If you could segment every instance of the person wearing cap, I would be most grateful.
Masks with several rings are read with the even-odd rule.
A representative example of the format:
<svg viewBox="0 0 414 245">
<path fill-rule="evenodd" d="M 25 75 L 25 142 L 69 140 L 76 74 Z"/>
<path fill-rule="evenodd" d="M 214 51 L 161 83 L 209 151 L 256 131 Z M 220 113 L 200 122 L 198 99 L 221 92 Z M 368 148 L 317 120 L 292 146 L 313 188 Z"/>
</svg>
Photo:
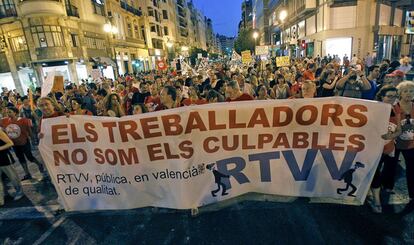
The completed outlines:
<svg viewBox="0 0 414 245">
<path fill-rule="evenodd" d="M 395 87 L 399 85 L 397 84 L 400 84 L 404 79 L 405 74 L 401 71 L 399 70 L 395 70 L 395 71 L 391 73 L 386 75 L 387 78 L 391 78 L 389 79 L 391 82 Z"/>
</svg>

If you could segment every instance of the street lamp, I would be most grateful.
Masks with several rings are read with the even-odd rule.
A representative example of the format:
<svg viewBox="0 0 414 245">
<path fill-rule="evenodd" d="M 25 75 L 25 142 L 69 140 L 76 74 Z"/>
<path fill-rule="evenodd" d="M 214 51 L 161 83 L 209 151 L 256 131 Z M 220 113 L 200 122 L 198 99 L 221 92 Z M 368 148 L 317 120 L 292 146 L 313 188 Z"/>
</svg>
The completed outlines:
<svg viewBox="0 0 414 245">
<path fill-rule="evenodd" d="M 257 38 L 259 37 L 259 33 L 256 31 L 253 32 L 253 37 L 255 41 L 255 46 L 257 46 Z"/>
<path fill-rule="evenodd" d="M 112 35 L 118 34 L 118 28 L 110 23 L 109 21 L 108 23 L 104 24 L 103 28 L 105 33 L 111 34 L 111 36 L 113 39 Z M 109 37 L 108 38 L 108 45 L 110 49 L 111 55 L 111 59 L 113 59 L 115 60 L 115 64 L 117 67 L 116 57 L 116 51 L 114 47 L 112 46 L 111 45 Z M 119 69 L 120 68 L 116 67 L 115 68 L 119 74 Z"/>
<path fill-rule="evenodd" d="M 287 17 L 288 13 L 287 10 L 281 10 L 281 12 L 279 14 L 279 18 L 281 22 L 285 22 L 284 21 Z"/>
<path fill-rule="evenodd" d="M 256 40 L 258 38 L 259 34 L 256 30 L 253 34 L 253 38 Z"/>
<path fill-rule="evenodd" d="M 118 29 L 115 25 L 114 27 L 111 23 L 107 23 L 103 25 L 105 26 L 103 27 L 105 32 L 107 33 L 116 34 L 118 33 Z"/>
</svg>

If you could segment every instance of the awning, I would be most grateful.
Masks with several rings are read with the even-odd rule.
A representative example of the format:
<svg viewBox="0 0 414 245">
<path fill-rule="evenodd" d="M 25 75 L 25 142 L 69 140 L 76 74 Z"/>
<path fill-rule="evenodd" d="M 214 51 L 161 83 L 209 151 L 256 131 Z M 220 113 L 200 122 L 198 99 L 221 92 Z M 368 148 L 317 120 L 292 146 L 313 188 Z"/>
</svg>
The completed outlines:
<svg viewBox="0 0 414 245">
<path fill-rule="evenodd" d="M 97 63 L 109 66 L 116 67 L 116 63 L 111 59 L 108 57 L 92 57 L 93 61 L 95 61 Z"/>
</svg>

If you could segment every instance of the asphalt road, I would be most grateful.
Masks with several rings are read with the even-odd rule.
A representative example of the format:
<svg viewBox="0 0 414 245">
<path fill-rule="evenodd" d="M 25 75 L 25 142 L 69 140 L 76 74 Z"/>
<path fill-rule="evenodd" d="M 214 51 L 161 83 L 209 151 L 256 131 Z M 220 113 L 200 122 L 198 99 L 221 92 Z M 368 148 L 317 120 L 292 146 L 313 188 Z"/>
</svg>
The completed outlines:
<svg viewBox="0 0 414 245">
<path fill-rule="evenodd" d="M 198 215 L 192 215 L 190 211 L 179 211 L 166 209 L 146 208 L 123 211 L 86 212 L 73 212 L 69 213 L 62 211 L 57 201 L 57 195 L 51 183 L 46 181 L 32 180 L 23 182 L 25 197 L 17 202 L 7 198 L 6 203 L 0 210 L 0 243 L 5 244 L 304 244 L 414 244 L 414 212 L 400 214 L 407 202 L 403 164 L 401 164 L 398 181 L 395 190 L 396 194 L 392 195 L 389 200 L 390 205 L 386 206 L 383 214 L 373 214 L 368 205 L 357 206 L 317 203 L 307 198 L 287 198 L 253 194 L 200 209 Z M 31 163 L 30 168 L 36 178 L 41 178 L 35 165 Z M 23 176 L 20 165 L 16 164 L 19 174 Z M 263 201 L 252 201 L 247 199 L 261 200 Z"/>
</svg>

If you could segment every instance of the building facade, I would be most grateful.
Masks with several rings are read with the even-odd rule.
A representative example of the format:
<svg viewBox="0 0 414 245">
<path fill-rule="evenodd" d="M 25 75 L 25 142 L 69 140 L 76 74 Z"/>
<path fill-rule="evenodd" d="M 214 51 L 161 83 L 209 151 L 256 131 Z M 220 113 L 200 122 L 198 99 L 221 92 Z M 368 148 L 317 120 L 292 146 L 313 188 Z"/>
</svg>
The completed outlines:
<svg viewBox="0 0 414 245">
<path fill-rule="evenodd" d="M 272 0 L 269 4 L 269 40 L 268 44 L 272 45 L 276 53 L 283 55 L 289 54 L 293 56 L 319 56 L 338 55 L 342 58 L 346 54 L 349 58 L 354 54 L 361 58 L 367 55 L 367 53 L 374 54 L 379 60 L 383 58 L 396 59 L 403 55 L 408 55 L 410 49 L 409 36 L 404 33 L 405 12 L 413 7 L 409 1 L 344 0 L 301 0 L 279 1 Z M 283 22 L 279 18 L 281 11 L 287 11 L 287 17 Z"/>
<path fill-rule="evenodd" d="M 221 53 L 224 55 L 230 56 L 232 55 L 232 51 L 234 47 L 235 38 L 233 37 L 229 37 L 222 35 L 217 35 L 217 37 L 219 40 L 221 47 Z"/>
<path fill-rule="evenodd" d="M 28 87 L 41 85 L 47 75 L 53 72 L 61 74 L 65 80 L 77 83 L 90 77 L 95 78 L 101 76 L 115 79 L 118 74 L 134 73 L 156 69 L 157 60 L 166 59 L 170 52 L 174 54 L 181 46 L 196 47 L 207 49 L 207 32 L 205 17 L 191 4 L 184 0 L 36 0 L 0 0 L 0 78 L 1 86 L 16 89 L 22 93 L 26 93 Z M 172 43 L 172 48 L 167 47 L 167 43 Z"/>
<path fill-rule="evenodd" d="M 268 8 L 269 0 L 253 0 L 252 5 L 252 28 L 256 31 L 257 31 L 259 35 L 257 39 L 257 45 L 264 45 L 269 43 L 270 42 L 269 27 L 269 10 Z"/>
<path fill-rule="evenodd" d="M 238 33 L 240 33 L 240 31 L 245 29 L 249 29 L 253 28 L 253 14 L 252 1 L 254 0 L 244 0 L 242 4 L 242 13 L 241 20 L 239 23 L 238 29 Z"/>
</svg>

